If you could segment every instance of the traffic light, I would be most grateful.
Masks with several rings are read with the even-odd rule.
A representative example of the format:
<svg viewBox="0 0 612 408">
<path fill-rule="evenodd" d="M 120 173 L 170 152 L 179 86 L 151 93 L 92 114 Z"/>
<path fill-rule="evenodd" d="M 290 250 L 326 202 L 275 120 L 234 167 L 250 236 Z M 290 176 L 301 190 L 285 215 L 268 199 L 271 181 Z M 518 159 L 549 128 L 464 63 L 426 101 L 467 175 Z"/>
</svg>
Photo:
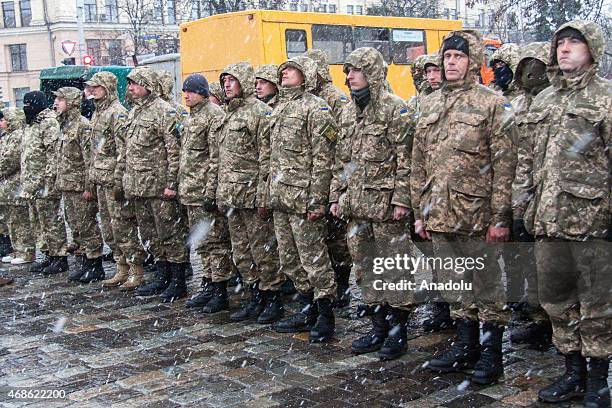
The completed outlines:
<svg viewBox="0 0 612 408">
<path fill-rule="evenodd" d="M 82 63 L 83 61 L 83 65 L 93 65 L 94 61 L 92 56 L 90 55 L 85 55 L 83 58 Z"/>
</svg>

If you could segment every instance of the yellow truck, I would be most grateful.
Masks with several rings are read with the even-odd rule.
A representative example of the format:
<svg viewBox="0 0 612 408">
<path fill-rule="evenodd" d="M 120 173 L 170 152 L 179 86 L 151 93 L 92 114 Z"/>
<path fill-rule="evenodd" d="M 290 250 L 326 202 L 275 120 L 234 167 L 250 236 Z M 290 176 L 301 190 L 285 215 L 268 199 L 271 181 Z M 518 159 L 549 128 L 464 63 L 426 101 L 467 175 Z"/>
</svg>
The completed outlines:
<svg viewBox="0 0 612 408">
<path fill-rule="evenodd" d="M 210 81 L 218 81 L 221 70 L 227 65 L 245 60 L 256 66 L 267 64 L 279 64 L 291 57 L 313 48 L 320 49 L 326 52 L 330 60 L 332 77 L 336 86 L 347 92 L 342 65 L 348 55 L 356 48 L 367 46 L 378 48 L 389 65 L 388 80 L 394 92 L 405 99 L 415 94 L 409 67 L 417 56 L 438 51 L 442 39 L 448 32 L 461 28 L 461 21 L 449 20 L 296 12 L 254 10 L 221 14 L 182 24 L 179 33 L 181 53 L 181 71 L 183 78 L 193 73 L 202 73 Z"/>
</svg>

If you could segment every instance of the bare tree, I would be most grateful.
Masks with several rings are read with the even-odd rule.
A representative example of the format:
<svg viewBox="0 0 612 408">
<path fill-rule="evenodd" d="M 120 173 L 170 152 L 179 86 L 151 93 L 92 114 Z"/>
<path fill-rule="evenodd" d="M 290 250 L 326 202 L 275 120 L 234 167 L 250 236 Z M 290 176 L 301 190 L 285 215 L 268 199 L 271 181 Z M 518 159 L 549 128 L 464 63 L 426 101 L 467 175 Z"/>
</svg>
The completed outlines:
<svg viewBox="0 0 612 408">
<path fill-rule="evenodd" d="M 394 16 L 416 17 L 431 18 L 436 18 L 439 16 L 439 12 L 438 8 L 439 2 L 435 0 L 380 0 L 380 2 L 368 7 L 367 14 L 371 15 Z"/>
</svg>

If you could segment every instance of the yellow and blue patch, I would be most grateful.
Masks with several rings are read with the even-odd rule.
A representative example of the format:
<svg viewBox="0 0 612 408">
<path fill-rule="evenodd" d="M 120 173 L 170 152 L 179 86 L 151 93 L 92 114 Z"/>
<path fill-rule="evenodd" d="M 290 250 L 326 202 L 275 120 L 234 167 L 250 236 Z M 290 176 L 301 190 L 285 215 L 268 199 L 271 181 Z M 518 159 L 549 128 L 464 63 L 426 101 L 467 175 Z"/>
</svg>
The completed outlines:
<svg viewBox="0 0 612 408">
<path fill-rule="evenodd" d="M 409 113 L 408 108 L 405 107 L 400 109 L 399 113 L 401 117 L 405 117 Z"/>
</svg>

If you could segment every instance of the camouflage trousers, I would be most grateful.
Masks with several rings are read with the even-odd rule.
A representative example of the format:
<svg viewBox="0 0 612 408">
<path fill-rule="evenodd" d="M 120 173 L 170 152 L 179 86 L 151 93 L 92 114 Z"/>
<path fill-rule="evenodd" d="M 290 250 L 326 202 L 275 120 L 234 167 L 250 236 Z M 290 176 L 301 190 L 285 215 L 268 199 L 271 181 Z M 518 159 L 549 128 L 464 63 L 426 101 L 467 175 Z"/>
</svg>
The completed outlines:
<svg viewBox="0 0 612 408">
<path fill-rule="evenodd" d="M 481 259 L 483 265 L 483 269 L 475 269 L 439 268 L 436 272 L 441 283 L 448 282 L 459 284 L 471 285 L 471 290 L 442 290 L 442 297 L 450 304 L 451 316 L 455 319 L 479 320 L 504 325 L 509 321 L 510 311 L 506 304 L 505 288 L 502 279 L 502 272 L 497 261 L 497 249 L 491 245 L 487 245 L 483 236 L 468 236 L 459 234 L 431 232 L 434 257 L 444 259 L 452 259 L 454 263 L 466 258 Z"/>
<path fill-rule="evenodd" d="M 229 209 L 228 214 L 228 224 L 230 235 L 231 247 L 235 264 L 245 284 L 252 284 L 258 281 L 260 290 L 279 291 L 286 278 L 279 272 L 279 255 L 272 222 L 259 217 L 255 209 Z"/>
<path fill-rule="evenodd" d="M 186 230 L 184 222 L 181 218 L 181 214 L 180 206 L 177 200 L 162 200 L 161 198 L 147 197 L 135 197 L 129 200 L 133 203 L 137 223 L 141 233 L 148 237 L 153 241 L 157 240 L 151 248 L 160 248 L 154 254 L 157 259 L 164 260 L 174 263 L 185 263 L 189 262 L 189 256 L 186 245 Z M 153 219 L 153 225 L 150 225 L 150 219 Z"/>
<path fill-rule="evenodd" d="M 348 225 L 348 231 L 347 240 L 350 253 L 354 262 L 352 270 L 362 291 L 363 302 L 368 305 L 382 304 L 387 303 L 393 307 L 412 310 L 416 304 L 413 294 L 414 292 L 409 290 L 396 292 L 371 290 L 372 284 L 376 277 L 373 273 L 371 259 L 374 256 L 392 257 L 401 251 L 400 246 L 405 247 L 406 240 L 410 241 L 408 221 L 394 222 L 373 222 L 369 220 L 358 220 L 352 219 Z M 412 275 L 406 274 L 402 279 L 414 280 Z"/>
<path fill-rule="evenodd" d="M 61 206 L 61 200 L 58 198 L 38 198 L 30 202 L 29 206 L 30 222 L 37 237 L 37 244 L 41 251 L 48 251 L 49 256 L 66 256 L 67 243 L 65 223 Z"/>
<path fill-rule="evenodd" d="M 305 214 L 291 214 L 279 211 L 274 211 L 274 226 L 278 243 L 281 271 L 292 280 L 297 290 L 302 293 L 313 291 L 315 299 L 324 298 L 335 299 L 337 290 L 335 276 L 328 253 L 328 249 L 324 242 L 327 234 L 327 227 L 324 220 L 308 221 Z"/>
<path fill-rule="evenodd" d="M 33 260 L 35 257 L 35 239 L 30 224 L 28 206 L 3 206 L 3 211 L 6 210 L 7 218 L 7 227 L 14 251 L 15 257 L 21 257 L 27 260 Z"/>
<path fill-rule="evenodd" d="M 64 205 L 66 220 L 72 232 L 74 242 L 84 253 L 87 259 L 94 259 L 101 256 L 103 246 L 102 237 L 97 222 L 97 214 L 98 210 L 97 201 L 85 201 L 80 192 L 71 192 L 65 191 L 63 194 Z"/>
<path fill-rule="evenodd" d="M 325 220 L 327 227 L 327 236 L 325 242 L 327 246 L 329 255 L 334 271 L 338 272 L 344 269 L 350 269 L 352 264 L 351 254 L 347 242 L 347 223 L 344 221 L 327 214 Z"/>
<path fill-rule="evenodd" d="M 203 276 L 215 282 L 220 282 L 229 280 L 233 271 L 232 255 L 229 229 L 227 219 L 222 215 L 205 211 L 201 206 L 185 206 L 187 211 L 190 230 L 188 242 L 192 248 L 200 256 L 203 268 Z"/>
<path fill-rule="evenodd" d="M 535 246 L 540 300 L 550 319 L 553 329 L 553 342 L 562 354 L 566 354 L 574 351 L 581 352 L 583 356 L 607 359 L 612 355 L 612 282 L 611 247 L 610 243 L 599 239 L 582 242 L 573 242 L 543 238 L 536 241 Z"/>
<path fill-rule="evenodd" d="M 111 248 L 115 261 L 119 264 L 135 264 L 139 265 L 143 263 L 146 256 L 138 236 L 138 232 L 137 221 L 135 216 L 133 203 L 128 201 L 118 202 L 114 200 L 112 188 L 108 188 L 101 185 L 96 185 L 98 206 L 100 215 L 100 225 L 103 238 L 107 245 Z"/>
</svg>

